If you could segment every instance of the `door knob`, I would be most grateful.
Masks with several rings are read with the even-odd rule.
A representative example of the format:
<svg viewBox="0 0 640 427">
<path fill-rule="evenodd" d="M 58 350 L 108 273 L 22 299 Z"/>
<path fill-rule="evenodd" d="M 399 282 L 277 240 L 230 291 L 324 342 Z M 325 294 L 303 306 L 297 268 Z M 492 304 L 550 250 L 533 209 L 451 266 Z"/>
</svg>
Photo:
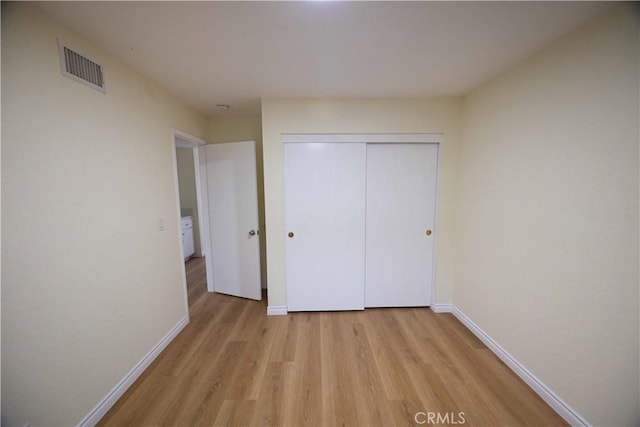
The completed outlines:
<svg viewBox="0 0 640 427">
<path fill-rule="evenodd" d="M 429 229 L 427 229 L 425 234 L 428 236 L 430 236 L 432 233 L 433 232 Z"/>
<path fill-rule="evenodd" d="M 288 235 L 289 238 L 293 238 L 294 237 L 294 233 L 293 232 L 289 232 Z"/>
<path fill-rule="evenodd" d="M 254 230 L 250 230 L 249 233 L 250 236 L 252 236 L 256 235 L 256 231 Z"/>
</svg>

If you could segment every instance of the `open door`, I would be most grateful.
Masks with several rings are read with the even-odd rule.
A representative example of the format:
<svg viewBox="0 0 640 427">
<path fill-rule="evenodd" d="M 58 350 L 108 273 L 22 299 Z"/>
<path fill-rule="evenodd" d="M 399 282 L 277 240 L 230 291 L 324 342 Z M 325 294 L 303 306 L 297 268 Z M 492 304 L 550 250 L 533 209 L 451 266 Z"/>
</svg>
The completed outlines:
<svg viewBox="0 0 640 427">
<path fill-rule="evenodd" d="M 208 215 L 211 246 L 212 278 L 215 292 L 258 300 L 262 298 L 260 275 L 260 256 L 259 241 L 255 141 L 206 145 L 205 149 L 208 196 Z"/>
</svg>

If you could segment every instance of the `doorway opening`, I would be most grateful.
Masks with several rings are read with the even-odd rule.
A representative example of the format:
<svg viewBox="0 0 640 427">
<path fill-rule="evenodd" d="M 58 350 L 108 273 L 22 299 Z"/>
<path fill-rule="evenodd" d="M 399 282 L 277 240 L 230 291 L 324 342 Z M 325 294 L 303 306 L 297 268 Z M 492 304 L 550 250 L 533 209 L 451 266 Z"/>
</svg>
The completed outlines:
<svg viewBox="0 0 640 427">
<path fill-rule="evenodd" d="M 208 223 L 206 212 L 206 179 L 203 179 L 204 168 L 202 147 L 206 144 L 205 141 L 174 129 L 172 146 L 174 155 L 174 174 L 177 197 L 177 205 L 180 237 L 186 290 L 185 295 L 185 304 L 188 311 L 191 305 L 208 291 L 213 291 L 209 266 L 205 259 L 209 252 Z"/>
</svg>

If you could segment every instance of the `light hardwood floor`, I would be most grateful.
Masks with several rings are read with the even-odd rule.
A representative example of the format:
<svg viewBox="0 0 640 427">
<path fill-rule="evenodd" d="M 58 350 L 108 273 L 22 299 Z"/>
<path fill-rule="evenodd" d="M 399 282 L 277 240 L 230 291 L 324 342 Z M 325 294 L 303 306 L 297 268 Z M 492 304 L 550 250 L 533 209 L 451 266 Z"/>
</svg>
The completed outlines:
<svg viewBox="0 0 640 427">
<path fill-rule="evenodd" d="M 206 292 L 203 259 L 193 259 L 187 262 L 187 272 L 191 322 L 133 385 L 104 417 L 99 425 L 145 425 L 332 426 L 418 426 L 415 417 L 419 411 L 417 421 L 424 422 L 429 411 L 465 425 L 565 425 L 564 421 L 498 359 L 451 314 L 435 314 L 426 308 L 370 309 L 360 312 L 294 313 L 284 316 L 266 317 L 266 300 L 259 302 Z"/>
</svg>

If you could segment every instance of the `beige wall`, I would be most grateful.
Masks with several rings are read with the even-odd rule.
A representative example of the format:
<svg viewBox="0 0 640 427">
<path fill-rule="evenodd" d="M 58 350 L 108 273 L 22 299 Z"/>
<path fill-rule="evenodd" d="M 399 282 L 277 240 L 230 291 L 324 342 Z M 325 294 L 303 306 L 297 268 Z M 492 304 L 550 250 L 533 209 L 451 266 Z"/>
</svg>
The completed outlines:
<svg viewBox="0 0 640 427">
<path fill-rule="evenodd" d="M 459 246 L 456 261 L 455 305 L 586 419 L 596 425 L 634 425 L 640 420 L 638 384 L 639 350 L 638 270 L 639 126 L 638 9 L 628 5 L 617 8 L 578 31 L 562 39 L 464 98 L 458 215 Z"/>
<path fill-rule="evenodd" d="M 212 118 L 209 123 L 209 137 L 208 141 L 211 143 L 218 143 L 248 141 L 256 141 L 256 160 L 258 192 L 258 200 L 259 218 L 261 234 L 260 244 L 261 260 L 261 280 L 264 287 L 267 282 L 266 239 L 264 207 L 263 154 L 262 143 L 262 127 L 260 114 L 254 115 L 223 115 L 220 117 Z"/>
<path fill-rule="evenodd" d="M 192 148 L 183 148 L 177 147 L 176 152 L 180 203 L 181 209 L 189 209 L 192 217 L 194 246 L 197 257 L 201 255 L 200 231 L 197 204 L 197 199 L 195 179 L 194 154 Z"/>
<path fill-rule="evenodd" d="M 180 252 L 177 203 L 173 171 L 173 127 L 202 138 L 206 136 L 207 120 L 183 105 L 151 81 L 139 75 L 69 31 L 31 9 L 30 5 L 4 2 L 2 8 L 2 247 L 2 425 L 76 425 L 170 329 L 187 314 L 185 284 Z M 56 37 L 61 36 L 104 63 L 107 94 L 103 94 L 60 75 Z M 165 218 L 165 231 L 158 231 L 158 218 Z"/>
<path fill-rule="evenodd" d="M 286 292 L 284 254 L 285 242 L 283 160 L 282 133 L 444 133 L 444 142 L 440 148 L 439 188 L 437 214 L 437 224 L 435 298 L 435 303 L 450 302 L 454 276 L 453 251 L 455 210 L 454 205 L 456 181 L 458 135 L 461 106 L 459 98 L 441 99 L 263 99 L 262 108 L 265 201 L 267 235 L 268 301 L 270 306 L 286 306 Z"/>
</svg>

